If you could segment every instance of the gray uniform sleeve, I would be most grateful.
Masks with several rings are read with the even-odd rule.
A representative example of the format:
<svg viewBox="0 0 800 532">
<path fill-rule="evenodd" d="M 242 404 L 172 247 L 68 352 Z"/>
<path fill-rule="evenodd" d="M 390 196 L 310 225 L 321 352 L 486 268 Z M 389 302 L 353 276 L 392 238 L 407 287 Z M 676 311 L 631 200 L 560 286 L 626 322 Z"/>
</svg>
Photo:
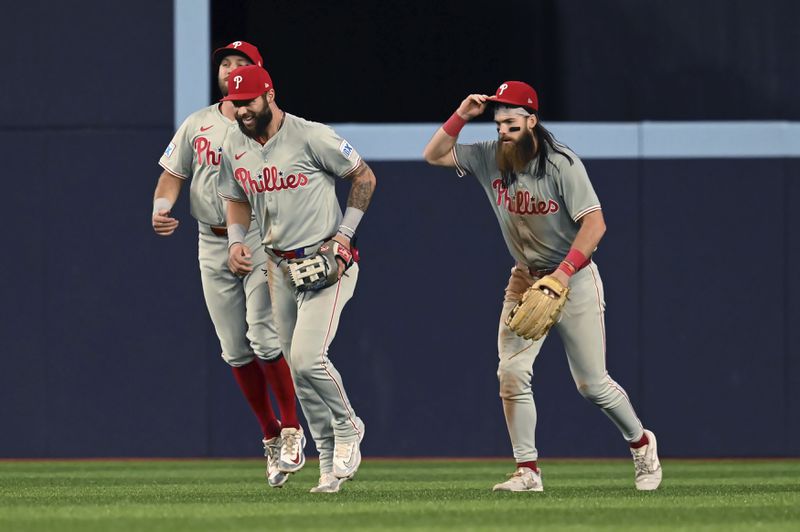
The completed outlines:
<svg viewBox="0 0 800 532">
<path fill-rule="evenodd" d="M 487 165 L 487 153 L 493 149 L 490 142 L 481 142 L 473 144 L 456 144 L 452 150 L 452 154 L 458 176 L 462 177 L 467 174 L 471 174 L 477 176 L 482 172 Z"/>
<path fill-rule="evenodd" d="M 308 138 L 308 147 L 311 157 L 323 170 L 332 175 L 347 177 L 360 165 L 361 158 L 357 151 L 344 139 L 328 126 L 321 125 L 314 128 Z"/>
<path fill-rule="evenodd" d="M 185 120 L 179 128 L 168 146 L 158 162 L 160 166 L 172 174 L 183 179 L 189 179 L 192 175 L 192 166 L 194 154 L 189 133 L 189 124 L 190 117 Z"/>
<path fill-rule="evenodd" d="M 558 188 L 570 217 L 576 222 L 585 215 L 601 208 L 599 200 L 590 181 L 584 165 L 575 155 L 571 155 L 573 161 L 571 165 L 565 157 L 557 156 L 562 159 L 559 165 L 559 171 L 556 178 Z"/>
<path fill-rule="evenodd" d="M 217 192 L 220 197 L 226 200 L 240 202 L 249 202 L 249 201 L 243 189 L 236 180 L 230 162 L 229 156 L 231 152 L 228 148 L 228 142 L 223 143 L 223 149 L 221 161 L 217 179 Z"/>
</svg>

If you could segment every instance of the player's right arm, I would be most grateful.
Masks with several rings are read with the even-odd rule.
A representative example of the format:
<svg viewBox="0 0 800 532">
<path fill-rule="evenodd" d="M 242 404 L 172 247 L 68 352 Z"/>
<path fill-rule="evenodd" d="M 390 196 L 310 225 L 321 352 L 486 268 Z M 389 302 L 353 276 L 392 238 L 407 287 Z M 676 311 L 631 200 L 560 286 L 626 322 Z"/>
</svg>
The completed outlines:
<svg viewBox="0 0 800 532">
<path fill-rule="evenodd" d="M 155 232 L 161 236 L 170 236 L 177 228 L 180 222 L 171 216 L 171 210 L 178 198 L 183 181 L 191 177 L 193 154 L 189 132 L 193 114 L 183 122 L 176 132 L 170 143 L 159 160 L 159 164 L 163 169 L 158 181 L 154 195 L 152 219 L 152 225 Z"/>
<path fill-rule="evenodd" d="M 252 256 L 252 251 L 245 243 L 245 236 L 249 230 L 252 210 L 246 195 L 234 178 L 229 156 L 231 152 L 227 140 L 223 144 L 223 153 L 218 176 L 217 187 L 218 195 L 224 200 L 228 233 L 228 266 L 231 272 L 237 275 L 245 275 L 253 271 Z"/>
<path fill-rule="evenodd" d="M 452 155 L 452 151 L 455 146 L 460 130 L 466 123 L 484 112 L 490 97 L 482 94 L 471 94 L 464 99 L 456 111 L 444 125 L 438 129 L 423 151 L 423 158 L 431 165 L 448 167 L 452 168 L 456 167 L 456 163 Z"/>
<path fill-rule="evenodd" d="M 180 192 L 183 180 L 165 169 L 160 176 L 154 194 L 154 206 L 152 220 L 152 225 L 155 232 L 161 236 L 170 236 L 177 228 L 180 222 L 170 215 L 171 208 L 176 202 Z"/>
<path fill-rule="evenodd" d="M 253 271 L 252 256 L 252 251 L 244 242 L 244 237 L 249 229 L 251 216 L 251 207 L 249 202 L 245 202 L 229 200 L 226 203 L 226 218 L 229 236 L 229 250 L 228 267 L 234 274 L 241 275 L 245 275 Z"/>
</svg>

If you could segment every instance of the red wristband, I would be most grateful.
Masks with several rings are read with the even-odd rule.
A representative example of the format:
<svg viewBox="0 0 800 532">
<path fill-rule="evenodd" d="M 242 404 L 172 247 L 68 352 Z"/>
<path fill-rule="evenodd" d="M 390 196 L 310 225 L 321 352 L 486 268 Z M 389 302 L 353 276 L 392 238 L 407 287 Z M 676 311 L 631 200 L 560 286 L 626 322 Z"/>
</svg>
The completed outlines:
<svg viewBox="0 0 800 532">
<path fill-rule="evenodd" d="M 442 128 L 449 136 L 454 137 L 458 137 L 461 130 L 465 125 L 467 121 L 457 114 L 455 111 L 452 116 L 443 124 Z"/>
<path fill-rule="evenodd" d="M 567 255 L 565 259 L 569 261 L 579 270 L 585 266 L 588 262 L 588 258 L 581 252 L 575 248 L 571 248 Z"/>
<path fill-rule="evenodd" d="M 559 265 L 557 269 L 561 271 L 569 277 L 576 273 L 577 269 L 568 259 L 564 259 Z"/>
</svg>

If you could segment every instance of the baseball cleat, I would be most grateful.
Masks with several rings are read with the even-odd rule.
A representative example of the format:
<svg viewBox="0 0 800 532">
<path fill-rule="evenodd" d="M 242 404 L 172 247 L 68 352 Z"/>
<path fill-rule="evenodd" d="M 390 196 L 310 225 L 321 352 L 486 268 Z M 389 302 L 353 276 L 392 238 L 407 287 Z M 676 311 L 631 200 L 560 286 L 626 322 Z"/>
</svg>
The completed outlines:
<svg viewBox="0 0 800 532">
<path fill-rule="evenodd" d="M 650 430 L 644 430 L 644 434 L 646 435 L 649 443 L 641 448 L 631 448 L 635 469 L 635 483 L 637 490 L 641 490 L 646 491 L 658 489 L 662 479 L 662 471 L 659 459 L 657 453 L 657 444 L 655 435 Z"/>
<path fill-rule="evenodd" d="M 356 439 L 348 441 L 335 441 L 333 464 L 333 475 L 338 478 L 343 479 L 349 479 L 353 477 L 360 465 L 362 457 L 361 458 L 360 444 L 363 439 L 365 426 L 360 417 L 357 421 L 358 431 L 358 435 Z"/>
<path fill-rule="evenodd" d="M 335 493 L 339 491 L 340 487 L 347 479 L 338 478 L 332 473 L 323 473 L 320 478 L 317 486 L 310 489 L 310 493 Z"/>
<path fill-rule="evenodd" d="M 306 443 L 306 438 L 302 429 L 288 428 L 281 429 L 281 440 L 282 440 L 278 465 L 278 469 L 284 473 L 293 473 L 298 471 L 305 465 L 305 456 L 303 451 Z"/>
<path fill-rule="evenodd" d="M 529 468 L 525 467 L 520 467 L 510 476 L 509 480 L 497 484 L 493 487 L 493 491 L 529 492 L 543 492 L 543 486 L 540 471 L 536 472 Z"/>
<path fill-rule="evenodd" d="M 266 475 L 269 486 L 275 488 L 280 488 L 288 481 L 289 474 L 280 471 L 278 465 L 282 442 L 280 437 L 272 437 L 274 438 L 262 440 L 264 446 L 265 456 L 267 459 L 267 466 Z"/>
</svg>

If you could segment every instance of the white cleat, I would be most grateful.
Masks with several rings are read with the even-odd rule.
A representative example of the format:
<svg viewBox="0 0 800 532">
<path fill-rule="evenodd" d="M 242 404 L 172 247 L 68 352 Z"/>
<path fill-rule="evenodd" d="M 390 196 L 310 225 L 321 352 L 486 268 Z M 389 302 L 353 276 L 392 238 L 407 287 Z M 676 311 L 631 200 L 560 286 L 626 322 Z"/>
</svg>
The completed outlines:
<svg viewBox="0 0 800 532">
<path fill-rule="evenodd" d="M 525 467 L 519 467 L 510 477 L 507 481 L 497 484 L 493 487 L 493 491 L 529 492 L 543 492 L 543 486 L 541 476 L 541 471 L 536 472 L 529 468 Z"/>
<path fill-rule="evenodd" d="M 347 479 L 338 478 L 332 473 L 323 473 L 320 478 L 317 486 L 310 489 L 310 493 L 335 493 L 339 491 L 341 486 Z"/>
<path fill-rule="evenodd" d="M 362 459 L 360 449 L 360 444 L 363 439 L 365 426 L 362 420 L 358 419 L 357 423 L 359 431 L 357 439 L 346 441 L 335 441 L 333 464 L 333 475 L 340 479 L 352 479 L 360 465 Z"/>
<path fill-rule="evenodd" d="M 280 437 L 274 437 L 270 439 L 263 439 L 262 442 L 264 446 L 265 457 L 267 458 L 267 466 L 266 475 L 268 483 L 272 488 L 280 488 L 288 481 L 289 474 L 280 471 L 278 465 L 282 442 Z"/>
<path fill-rule="evenodd" d="M 288 428 L 284 428 L 281 432 L 281 439 L 282 441 L 278 463 L 278 469 L 284 473 L 293 473 L 298 471 L 305 465 L 305 456 L 303 451 L 306 443 L 306 438 L 302 429 Z"/>
<path fill-rule="evenodd" d="M 647 436 L 649 443 L 641 448 L 631 449 L 635 468 L 635 483 L 637 490 L 650 491 L 658 488 L 662 479 L 662 471 L 659 459 L 657 453 L 657 444 L 655 435 L 650 430 L 644 430 L 644 434 Z"/>
</svg>

